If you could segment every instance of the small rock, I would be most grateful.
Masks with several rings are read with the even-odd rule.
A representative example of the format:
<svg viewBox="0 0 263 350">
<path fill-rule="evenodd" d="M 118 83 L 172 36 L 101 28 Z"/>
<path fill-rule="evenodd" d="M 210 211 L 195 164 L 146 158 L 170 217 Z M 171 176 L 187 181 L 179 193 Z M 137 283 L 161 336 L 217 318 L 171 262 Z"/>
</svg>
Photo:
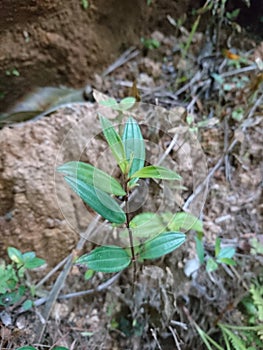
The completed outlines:
<svg viewBox="0 0 263 350">
<path fill-rule="evenodd" d="M 0 314 L 0 318 L 2 322 L 4 325 L 5 326 L 7 327 L 12 325 L 12 319 L 10 314 L 4 310 L 4 312 L 3 310 Z"/>
<path fill-rule="evenodd" d="M 149 87 L 154 85 L 154 83 L 153 78 L 149 76 L 149 75 L 145 73 L 141 73 L 138 78 L 138 85 L 140 85 L 149 86 Z"/>
<path fill-rule="evenodd" d="M 185 265 L 184 270 L 185 275 L 189 278 L 190 277 L 194 279 L 197 277 L 198 270 L 200 266 L 200 262 L 198 258 L 194 258 L 187 261 Z"/>
<path fill-rule="evenodd" d="M 143 58 L 141 63 L 140 65 L 140 69 L 141 71 L 146 73 L 150 76 L 151 76 L 155 79 L 161 76 L 161 63 L 157 62 L 155 62 L 151 59 L 147 57 L 146 57 L 144 58 Z"/>
<path fill-rule="evenodd" d="M 165 39 L 164 33 L 163 35 L 162 33 L 158 31 L 154 31 L 151 36 L 151 38 L 160 42 L 160 43 L 164 41 L 163 40 Z"/>
</svg>

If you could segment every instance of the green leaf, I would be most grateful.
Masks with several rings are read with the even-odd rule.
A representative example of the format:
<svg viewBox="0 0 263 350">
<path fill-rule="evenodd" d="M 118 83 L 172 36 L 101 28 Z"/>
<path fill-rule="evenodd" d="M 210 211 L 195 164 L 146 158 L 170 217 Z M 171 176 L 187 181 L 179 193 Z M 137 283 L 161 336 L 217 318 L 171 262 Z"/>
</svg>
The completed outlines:
<svg viewBox="0 0 263 350">
<path fill-rule="evenodd" d="M 224 247 L 226 248 L 222 248 L 217 256 L 217 258 L 221 260 L 223 258 L 227 258 L 231 259 L 235 254 L 235 248 L 233 247 Z"/>
<path fill-rule="evenodd" d="M 117 246 L 102 246 L 95 249 L 88 254 L 86 254 L 77 259 L 76 264 L 85 264 L 88 268 L 93 270 L 107 273 L 116 272 L 120 271 L 126 268 L 131 263 L 131 259 L 127 252 L 123 249 Z"/>
<path fill-rule="evenodd" d="M 132 161 L 129 171 L 129 177 L 136 172 L 142 168 L 143 168 L 145 161 L 145 145 L 143 137 L 139 126 L 137 122 L 131 117 L 130 117 L 126 123 L 125 126 L 122 138 L 126 156 L 128 162 Z"/>
<path fill-rule="evenodd" d="M 230 340 L 233 347 L 233 349 L 238 350 L 248 350 L 244 342 L 243 344 L 242 338 L 241 338 L 235 334 L 235 333 L 230 330 L 225 326 L 221 324 L 218 324 L 218 325 L 221 329 L 228 337 L 229 341 Z"/>
<path fill-rule="evenodd" d="M 95 333 L 93 332 L 81 332 L 80 334 L 85 337 L 90 337 Z"/>
<path fill-rule="evenodd" d="M 20 76 L 20 73 L 15 67 L 12 71 L 12 75 L 14 76 L 18 76 L 16 77 Z"/>
<path fill-rule="evenodd" d="M 21 299 L 24 295 L 26 290 L 24 286 L 20 286 L 17 291 L 12 292 L 8 293 L 4 293 L 6 294 L 0 296 L 0 305 L 7 306 L 13 305 L 14 304 L 20 301 Z"/>
<path fill-rule="evenodd" d="M 45 264 L 45 260 L 40 258 L 35 257 L 35 258 L 27 260 L 25 260 L 24 267 L 27 269 L 33 269 L 41 266 Z"/>
<path fill-rule="evenodd" d="M 22 346 L 24 347 L 20 347 L 15 350 L 38 350 L 34 347 L 30 346 Z"/>
<path fill-rule="evenodd" d="M 82 6 L 84 10 L 87 10 L 89 6 L 89 1 L 87 0 L 81 0 Z"/>
<path fill-rule="evenodd" d="M 171 213 L 165 213 L 163 214 L 164 218 L 169 219 L 168 226 L 169 229 L 173 231 L 186 230 L 186 231 L 193 230 L 197 232 L 203 232 L 203 222 L 193 215 L 189 213 L 183 212 L 179 212 L 174 215 Z"/>
<path fill-rule="evenodd" d="M 119 108 L 123 111 L 127 110 L 133 107 L 136 101 L 137 100 L 133 97 L 127 97 L 123 99 L 122 99 L 119 104 Z"/>
<path fill-rule="evenodd" d="M 229 258 L 217 258 L 217 262 L 218 262 L 228 265 L 235 266 L 236 264 L 236 263 L 233 259 Z"/>
<path fill-rule="evenodd" d="M 240 122 L 244 117 L 244 113 L 245 113 L 242 107 L 237 108 L 236 110 L 232 111 L 232 118 L 237 121 Z"/>
<path fill-rule="evenodd" d="M 68 183 L 75 193 L 77 193 L 83 201 L 104 218 L 111 222 L 118 224 L 121 224 L 125 222 L 126 218 L 125 214 L 121 208 L 115 200 L 106 193 L 89 185 L 82 181 L 75 178 L 67 177 L 66 175 L 65 179 L 67 183 Z"/>
<path fill-rule="evenodd" d="M 164 167 L 158 166 L 146 166 L 137 171 L 133 174 L 132 174 L 131 178 L 153 178 L 167 180 L 177 180 L 181 182 L 182 178 L 179 174 Z"/>
<path fill-rule="evenodd" d="M 166 226 L 163 222 L 160 216 L 154 213 L 141 213 L 143 214 L 139 214 L 132 219 L 130 223 L 130 226 L 132 230 L 132 233 L 134 237 L 143 238 L 152 238 L 163 232 L 166 228 Z"/>
<path fill-rule="evenodd" d="M 197 330 L 199 335 L 205 344 L 208 350 L 214 350 L 214 348 L 211 347 L 210 344 L 214 345 L 215 349 L 221 350 L 226 350 L 217 344 L 217 342 L 216 342 L 196 324 L 194 324 L 194 325 Z"/>
<path fill-rule="evenodd" d="M 211 272 L 216 270 L 218 268 L 218 264 L 216 262 L 213 258 L 209 258 L 206 263 L 206 268 L 207 272 Z"/>
<path fill-rule="evenodd" d="M 22 254 L 23 258 L 23 261 L 30 260 L 31 260 L 36 257 L 36 256 L 35 252 L 31 251 L 27 252 L 26 252 Z"/>
<path fill-rule="evenodd" d="M 127 162 L 125 154 L 124 146 L 123 144 L 120 136 L 113 127 L 111 122 L 107 119 L 100 115 L 100 121 L 102 126 L 103 132 L 104 135 L 116 160 L 122 172 L 125 173 L 127 166 Z"/>
<path fill-rule="evenodd" d="M 114 110 L 119 110 L 119 105 L 117 101 L 115 100 L 117 99 L 111 98 L 108 99 L 103 101 L 100 101 L 99 104 L 103 106 L 112 108 Z"/>
<path fill-rule="evenodd" d="M 215 256 L 217 257 L 219 255 L 220 251 L 221 241 L 219 237 L 216 238 L 215 247 Z"/>
<path fill-rule="evenodd" d="M 26 300 L 22 305 L 23 310 L 26 311 L 32 308 L 33 304 L 32 300 Z"/>
<path fill-rule="evenodd" d="M 201 264 L 205 263 L 204 262 L 204 257 L 205 253 L 204 246 L 202 240 L 201 240 L 197 237 L 195 237 L 196 247 L 196 249 L 197 255 Z"/>
<path fill-rule="evenodd" d="M 140 256 L 143 259 L 153 259 L 158 258 L 173 251 L 183 244 L 185 242 L 186 238 L 185 234 L 180 232 L 165 232 L 150 240 L 146 242 L 142 245 Z"/>
<path fill-rule="evenodd" d="M 112 98 L 108 98 L 103 100 L 98 101 L 100 105 L 111 108 L 112 109 L 116 111 L 125 111 L 133 107 L 136 101 L 137 100 L 133 97 L 126 97 L 120 101 L 120 103 L 117 102 L 116 99 Z M 97 100 L 96 97 L 95 99 Z"/>
<path fill-rule="evenodd" d="M 210 75 L 218 84 L 222 85 L 224 82 L 224 78 L 220 75 L 216 73 L 211 73 L 211 75 Z"/>
<path fill-rule="evenodd" d="M 13 247 L 8 247 L 7 249 L 8 255 L 11 260 L 17 264 L 19 264 L 23 265 L 24 261 L 22 253 L 17 249 Z"/>
<path fill-rule="evenodd" d="M 223 85 L 223 90 L 226 91 L 231 91 L 233 88 L 233 84 L 227 84 L 227 83 Z"/>
<path fill-rule="evenodd" d="M 231 19 L 231 21 L 236 19 L 239 14 L 240 10 L 238 7 L 237 9 L 236 9 L 231 12 L 226 12 L 226 16 L 230 21 Z"/>
<path fill-rule="evenodd" d="M 206 333 L 197 325 L 195 326 L 197 330 L 200 337 L 205 344 L 207 349 L 209 350 L 213 350 L 207 338 L 208 337 Z"/>
<path fill-rule="evenodd" d="M 89 164 L 81 162 L 72 161 L 64 164 L 58 167 L 57 171 L 74 178 L 75 177 L 80 180 L 88 184 L 105 192 L 119 196 L 124 196 L 126 193 L 121 186 L 118 181 L 106 173 L 99 169 Z"/>
<path fill-rule="evenodd" d="M 88 280 L 92 278 L 94 274 L 94 271 L 90 269 L 88 269 L 85 273 L 84 277 L 86 281 L 87 280 Z"/>
<path fill-rule="evenodd" d="M 0 294 L 4 294 L 9 291 L 15 289 L 18 282 L 18 279 L 15 268 L 10 264 L 9 265 L 5 265 L 5 263 L 1 263 L 3 264 L 0 264 Z"/>
<path fill-rule="evenodd" d="M 149 212 L 146 212 L 139 214 L 134 217 L 130 222 L 130 228 L 137 228 L 139 226 L 143 225 L 149 221 L 151 221 L 155 219 L 158 215 L 155 213 Z"/>
<path fill-rule="evenodd" d="M 160 216 L 154 213 L 150 213 L 149 212 L 145 213 L 142 213 L 135 216 L 130 222 L 130 229 L 132 233 L 135 245 L 137 243 L 141 243 L 141 239 L 149 239 L 154 237 L 166 230 L 166 226 L 163 222 Z M 129 237 L 129 234 L 128 229 L 126 229 L 120 233 L 120 237 Z M 138 242 L 135 241 L 137 238 Z"/>
</svg>

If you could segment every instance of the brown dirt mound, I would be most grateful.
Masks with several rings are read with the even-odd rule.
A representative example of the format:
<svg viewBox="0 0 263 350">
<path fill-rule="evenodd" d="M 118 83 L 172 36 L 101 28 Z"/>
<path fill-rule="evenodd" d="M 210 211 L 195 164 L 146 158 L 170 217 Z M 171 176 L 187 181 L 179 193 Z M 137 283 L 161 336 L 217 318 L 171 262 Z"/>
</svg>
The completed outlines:
<svg viewBox="0 0 263 350">
<path fill-rule="evenodd" d="M 126 48 L 134 44 L 138 44 L 140 40 L 140 33 L 148 31 L 148 24 L 153 27 L 153 22 L 161 22 L 165 27 L 169 26 L 166 16 L 169 12 L 173 17 L 185 12 L 191 0 L 185 1 L 182 6 L 177 0 L 171 7 L 158 4 L 155 9 L 147 5 L 145 1 L 100 0 L 95 2 L 90 1 L 88 9 L 84 9 L 80 1 L 72 0 L 64 2 L 60 0 L 53 1 L 49 0 L 36 0 L 29 2 L 2 0 L 0 6 L 0 45 L 1 49 L 0 60 L 0 97 L 3 102 L 0 106 L 0 112 L 12 105 L 15 101 L 35 87 L 41 86 L 62 85 L 77 87 L 81 86 L 91 79 L 94 72 L 100 73 L 106 66 Z"/>
</svg>

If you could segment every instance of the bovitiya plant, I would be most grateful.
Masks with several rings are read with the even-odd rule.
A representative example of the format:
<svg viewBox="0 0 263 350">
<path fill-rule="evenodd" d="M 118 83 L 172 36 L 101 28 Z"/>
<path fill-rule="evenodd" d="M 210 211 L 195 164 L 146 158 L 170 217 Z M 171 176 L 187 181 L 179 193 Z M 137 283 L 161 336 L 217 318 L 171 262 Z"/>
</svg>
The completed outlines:
<svg viewBox="0 0 263 350">
<path fill-rule="evenodd" d="M 152 165 L 145 166 L 145 143 L 139 125 L 134 118 L 129 117 L 124 126 L 123 132 L 117 132 L 111 122 L 100 114 L 100 118 L 103 134 L 122 174 L 122 183 L 93 165 L 82 162 L 72 161 L 59 166 L 57 170 L 63 174 L 66 182 L 71 188 L 85 203 L 102 217 L 114 226 L 122 228 L 122 235 L 127 235 L 129 242 L 129 246 L 125 248 L 116 245 L 100 246 L 78 258 L 76 264 L 87 266 L 86 278 L 93 275 L 94 271 L 108 273 L 118 272 L 133 264 L 134 268 L 134 279 L 136 272 L 136 262 L 142 262 L 147 259 L 156 259 L 175 250 L 185 242 L 187 236 L 182 232 L 172 229 L 178 227 L 178 218 L 173 213 L 166 213 L 160 214 L 145 212 L 133 217 L 130 212 L 130 198 L 137 195 L 140 190 L 139 179 L 152 179 L 156 181 L 164 180 L 171 181 L 182 181 L 181 175 L 165 167 Z M 118 106 L 115 100 L 102 103 L 117 110 L 126 110 L 133 105 L 131 97 L 127 102 L 127 106 Z M 186 213 L 180 213 L 181 217 L 182 228 L 186 217 L 191 218 L 193 225 L 197 219 Z M 149 237 L 142 243 L 135 244 L 134 238 L 138 237 L 142 238 Z M 121 101 L 120 105 L 124 105 L 126 101 Z"/>
</svg>

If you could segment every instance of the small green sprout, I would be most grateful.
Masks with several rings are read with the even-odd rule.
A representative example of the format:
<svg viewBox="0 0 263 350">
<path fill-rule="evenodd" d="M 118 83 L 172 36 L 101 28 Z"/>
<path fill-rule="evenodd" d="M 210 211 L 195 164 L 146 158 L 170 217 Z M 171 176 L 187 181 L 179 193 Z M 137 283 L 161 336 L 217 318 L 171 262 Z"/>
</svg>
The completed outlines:
<svg viewBox="0 0 263 350">
<path fill-rule="evenodd" d="M 205 252 L 202 240 L 202 235 L 198 235 L 195 237 L 196 243 L 196 248 L 197 254 L 201 264 L 205 263 L 207 272 L 211 272 L 217 270 L 219 265 L 221 264 L 232 265 L 232 266 L 237 264 L 236 263 L 233 258 L 235 254 L 235 248 L 230 246 L 228 247 L 221 247 L 221 242 L 220 238 L 216 238 L 214 257 L 209 256 L 206 260 L 205 257 Z"/>
<path fill-rule="evenodd" d="M 41 259 L 36 256 L 34 252 L 30 252 L 22 253 L 17 249 L 13 247 L 8 247 L 7 251 L 9 257 L 12 262 L 11 264 L 5 264 L 4 262 L 0 264 L 0 305 L 4 307 L 8 307 L 16 303 L 20 303 L 23 299 L 22 307 L 25 311 L 31 308 L 33 304 L 31 298 L 24 300 L 24 297 L 29 295 L 33 296 L 34 292 L 34 286 L 28 286 L 25 276 L 26 271 L 34 269 L 39 267 L 45 264 L 45 260 Z"/>
</svg>

